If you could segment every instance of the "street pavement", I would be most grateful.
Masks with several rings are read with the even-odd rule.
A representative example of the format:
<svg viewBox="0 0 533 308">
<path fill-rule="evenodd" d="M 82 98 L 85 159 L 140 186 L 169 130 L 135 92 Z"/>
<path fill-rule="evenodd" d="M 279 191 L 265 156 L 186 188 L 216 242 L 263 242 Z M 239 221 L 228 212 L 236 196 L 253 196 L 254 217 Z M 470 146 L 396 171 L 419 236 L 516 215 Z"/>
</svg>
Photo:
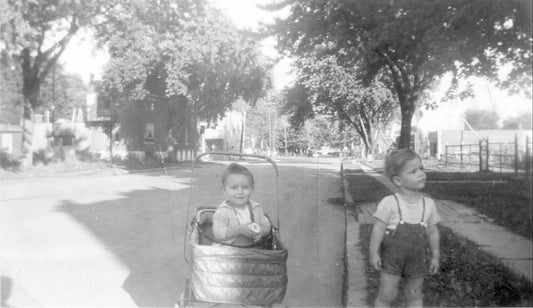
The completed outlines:
<svg viewBox="0 0 533 308">
<path fill-rule="evenodd" d="M 450 228 L 459 234 L 477 243 L 481 249 L 495 256 L 519 276 L 523 276 L 532 282 L 533 274 L 533 248 L 532 241 L 508 231 L 504 228 L 494 224 L 489 218 L 462 204 L 446 200 L 435 200 L 441 219 L 441 224 Z M 359 241 L 359 224 L 373 224 L 372 216 L 375 212 L 377 203 L 371 203 L 357 204 L 357 211 L 347 210 L 347 234 L 346 241 L 347 257 L 346 306 L 351 307 L 366 307 L 366 288 L 365 265 L 366 261 L 360 250 Z M 396 187 L 384 176 L 369 167 L 350 160 L 344 160 L 342 166 L 343 172 L 347 170 L 354 172 L 362 172 L 373 177 L 386 187 L 392 193 L 396 191 Z M 344 178 L 345 201 L 346 205 L 353 205 L 352 197 L 347 191 L 348 183 Z"/>
<path fill-rule="evenodd" d="M 214 172 L 207 163 L 194 171 L 191 190 L 191 170 L 183 169 L 110 176 L 93 176 L 52 178 L 39 180 L 3 182 L 0 189 L 0 266 L 2 289 L 2 306 L 26 307 L 31 306 L 54 307 L 102 307 L 173 306 L 189 274 L 183 255 L 185 226 L 190 222 L 189 218 L 198 206 L 216 206 L 221 202 L 220 173 Z M 289 282 L 283 306 L 330 307 L 342 307 L 344 240 L 345 228 L 340 175 L 340 159 L 292 159 L 279 162 L 279 217 L 282 240 L 289 250 L 288 269 Z M 268 165 L 250 163 L 250 168 L 257 178 L 254 199 L 264 204 L 265 209 L 274 221 L 278 220 L 275 185 L 272 169 Z"/>
</svg>

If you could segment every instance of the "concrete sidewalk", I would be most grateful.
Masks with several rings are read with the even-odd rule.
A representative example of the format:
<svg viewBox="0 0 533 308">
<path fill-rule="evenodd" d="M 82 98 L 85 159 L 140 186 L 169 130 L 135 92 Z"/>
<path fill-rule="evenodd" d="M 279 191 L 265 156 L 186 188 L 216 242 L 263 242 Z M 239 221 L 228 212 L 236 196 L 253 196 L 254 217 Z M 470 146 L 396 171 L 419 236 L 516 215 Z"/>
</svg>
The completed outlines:
<svg viewBox="0 0 533 308">
<path fill-rule="evenodd" d="M 515 234 L 500 226 L 494 224 L 491 219 L 464 205 L 446 200 L 435 200 L 441 219 L 441 224 L 450 228 L 460 235 L 470 239 L 478 244 L 480 249 L 490 253 L 498 258 L 516 274 L 526 277 L 531 282 L 533 278 L 533 248 L 531 240 Z M 360 251 L 359 236 L 359 224 L 373 224 L 372 216 L 376 209 L 377 203 L 358 204 L 357 213 L 347 209 L 346 259 L 347 279 L 345 294 L 345 302 L 347 307 L 359 307 L 366 306 L 366 290 L 365 261 Z M 396 187 L 384 176 L 367 166 L 350 161 L 344 161 L 342 166 L 345 196 L 345 205 L 353 204 L 352 199 L 347 189 L 348 182 L 344 177 L 344 170 L 359 170 L 373 177 L 389 189 L 392 193 L 396 191 Z"/>
</svg>

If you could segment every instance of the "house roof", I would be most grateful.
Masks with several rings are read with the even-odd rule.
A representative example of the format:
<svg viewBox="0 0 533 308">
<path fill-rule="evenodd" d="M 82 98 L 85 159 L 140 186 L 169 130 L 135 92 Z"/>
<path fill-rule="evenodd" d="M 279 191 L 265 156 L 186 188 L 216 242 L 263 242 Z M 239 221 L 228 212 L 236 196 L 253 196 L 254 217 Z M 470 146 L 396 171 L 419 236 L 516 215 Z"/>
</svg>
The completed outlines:
<svg viewBox="0 0 533 308">
<path fill-rule="evenodd" d="M 0 132 L 23 132 L 22 127 L 18 125 L 4 124 L 0 124 Z"/>
</svg>

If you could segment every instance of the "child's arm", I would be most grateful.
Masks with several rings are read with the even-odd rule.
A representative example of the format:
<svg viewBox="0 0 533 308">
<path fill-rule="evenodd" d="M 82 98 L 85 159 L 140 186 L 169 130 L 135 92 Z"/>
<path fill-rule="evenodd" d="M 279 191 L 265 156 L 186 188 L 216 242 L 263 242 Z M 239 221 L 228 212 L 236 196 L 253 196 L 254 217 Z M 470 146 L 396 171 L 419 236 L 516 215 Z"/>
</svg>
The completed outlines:
<svg viewBox="0 0 533 308">
<path fill-rule="evenodd" d="M 258 222 L 257 222 L 260 227 L 260 231 L 259 234 L 255 234 L 254 237 L 255 240 L 258 240 L 264 237 L 269 235 L 271 230 L 271 227 L 269 219 L 267 219 L 262 209 L 258 209 L 258 217 L 260 218 Z"/>
<path fill-rule="evenodd" d="M 254 233 L 253 232 L 248 226 L 243 224 L 244 225 L 239 225 L 228 227 L 226 230 L 225 239 L 227 240 L 235 238 L 240 235 L 242 235 L 248 237 L 253 237 Z"/>
<path fill-rule="evenodd" d="M 239 225 L 229 226 L 229 219 L 225 214 L 223 210 L 217 210 L 213 217 L 213 233 L 215 238 L 222 241 L 229 240 L 236 238 L 238 235 L 242 235 L 250 237 L 254 234 L 246 225 Z"/>
<path fill-rule="evenodd" d="M 437 223 L 429 226 L 429 243 L 431 251 L 432 257 L 431 259 L 429 273 L 432 275 L 437 273 L 439 269 L 440 257 L 440 236 L 439 231 L 437 227 Z"/>
<path fill-rule="evenodd" d="M 381 259 L 379 253 L 379 249 L 381 245 L 385 232 L 386 228 L 386 224 L 382 221 L 378 219 L 374 219 L 374 223 L 371 235 L 370 242 L 369 253 L 370 251 L 370 261 L 372 266 L 377 270 L 381 270 Z"/>
</svg>

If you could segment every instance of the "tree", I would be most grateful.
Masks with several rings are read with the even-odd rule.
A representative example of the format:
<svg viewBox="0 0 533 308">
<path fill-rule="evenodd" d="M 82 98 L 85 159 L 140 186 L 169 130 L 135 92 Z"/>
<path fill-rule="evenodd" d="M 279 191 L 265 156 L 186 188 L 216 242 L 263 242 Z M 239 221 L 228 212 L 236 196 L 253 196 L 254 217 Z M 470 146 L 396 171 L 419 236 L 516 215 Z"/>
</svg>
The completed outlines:
<svg viewBox="0 0 533 308">
<path fill-rule="evenodd" d="M 40 106 L 36 111 L 52 110 L 54 114 L 55 119 L 63 118 L 64 119 L 68 119 L 72 117 L 73 108 L 85 110 L 88 89 L 81 79 L 78 75 L 65 74 L 62 67 L 56 63 L 55 71 L 46 78 L 41 86 Z"/>
<path fill-rule="evenodd" d="M 22 82 L 20 66 L 13 62 L 13 60 L 4 49 L 0 54 L 0 77 L 1 75 L 0 84 L 0 123 L 16 125 L 20 123 L 20 119 L 22 114 L 23 98 L 21 90 L 22 88 Z"/>
<path fill-rule="evenodd" d="M 497 1 L 471 0 L 439 0 L 435 1 L 415 0 L 371 0 L 351 1 L 291 0 L 268 6 L 267 9 L 275 10 L 289 6 L 290 12 L 287 18 L 278 20 L 270 30 L 277 35 L 279 48 L 299 58 L 316 57 L 315 52 L 320 48 L 319 56 L 337 55 L 339 66 L 358 69 L 357 79 L 368 85 L 378 76 L 395 95 L 401 110 L 401 123 L 400 148 L 407 147 L 409 143 L 412 117 L 424 94 L 446 73 L 452 72 L 454 77 L 448 93 L 452 96 L 457 88 L 458 80 L 467 76 L 478 75 L 497 80 L 498 69 L 504 65 L 512 66 L 511 73 L 498 85 L 515 90 L 521 88 L 531 92 L 531 2 L 523 0 Z"/>
<path fill-rule="evenodd" d="M 374 152 L 374 141 L 383 128 L 387 127 L 391 121 L 396 104 L 396 100 L 390 91 L 377 79 L 371 84 L 367 86 L 362 85 L 356 78 L 357 74 L 356 69 L 338 66 L 338 56 L 325 56 L 323 57 L 312 57 L 301 59 L 296 63 L 299 69 L 298 80 L 307 90 L 305 99 L 300 96 L 300 100 L 308 101 L 316 113 L 334 116 L 343 121 L 349 126 L 354 128 L 365 144 L 367 152 Z M 293 98 L 287 101 L 293 108 L 293 112 L 298 112 L 303 116 L 310 107 L 299 101 L 295 107 Z M 308 112 L 308 116 L 314 115 Z M 299 112 L 298 108 L 303 108 Z"/>
<path fill-rule="evenodd" d="M 23 166 L 32 165 L 32 118 L 34 111 L 43 104 L 40 98 L 41 86 L 55 65 L 70 41 L 80 28 L 93 22 L 93 17 L 101 11 L 104 1 L 95 0 L 89 1 L 64 1 L 46 0 L 42 1 L 30 0 L 16 1 L 2 1 L 0 18 L 1 32 L 0 36 L 5 45 L 4 48 L 21 68 L 23 104 L 23 151 L 24 155 Z"/>
<path fill-rule="evenodd" d="M 478 130 L 493 129 L 497 129 L 498 127 L 499 114 L 493 110 L 478 110 L 470 109 L 465 112 L 465 119 L 472 128 Z"/>
<path fill-rule="evenodd" d="M 507 119 L 503 122 L 502 128 L 507 130 L 512 129 L 526 129 L 531 130 L 532 128 L 532 114 L 533 113 L 529 112 L 528 113 L 524 113 Z"/>
<path fill-rule="evenodd" d="M 178 135 L 183 128 L 194 127 L 198 118 L 213 123 L 222 116 L 239 97 L 253 105 L 262 94 L 267 84 L 268 68 L 260 62 L 258 48 L 253 35 L 247 32 L 237 30 L 222 14 L 198 1 L 158 1 L 158 5 L 147 5 L 135 2 L 119 7 L 114 15 L 120 16 L 99 30 L 98 35 L 103 42 L 108 42 L 111 60 L 104 77 L 104 90 L 109 97 L 114 97 L 113 101 L 121 102 L 123 106 L 117 106 L 118 110 L 130 104 L 145 100 L 156 100 L 168 103 L 176 116 L 173 120 L 174 135 Z"/>
</svg>

